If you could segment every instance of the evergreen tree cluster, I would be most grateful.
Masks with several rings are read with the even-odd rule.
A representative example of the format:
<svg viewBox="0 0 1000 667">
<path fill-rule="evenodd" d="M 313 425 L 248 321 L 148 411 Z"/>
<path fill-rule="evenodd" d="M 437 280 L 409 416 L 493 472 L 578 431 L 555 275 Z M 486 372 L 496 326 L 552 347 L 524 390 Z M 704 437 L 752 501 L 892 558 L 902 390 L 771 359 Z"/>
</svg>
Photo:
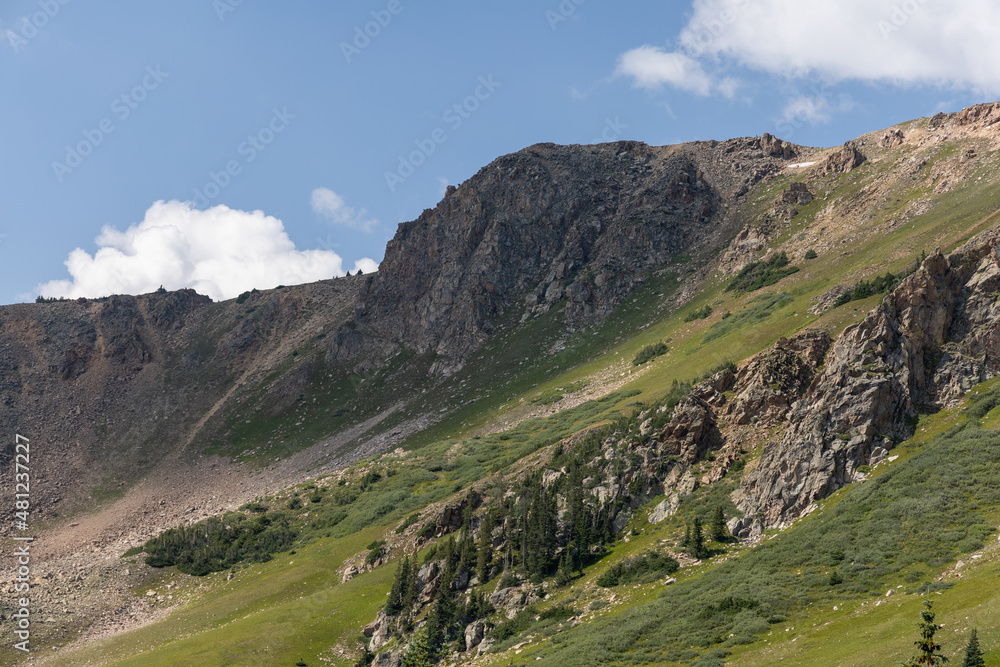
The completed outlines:
<svg viewBox="0 0 1000 667">
<path fill-rule="evenodd" d="M 144 546 L 147 565 L 159 568 L 176 565 L 179 571 L 191 575 L 200 576 L 227 569 L 240 562 L 267 562 L 273 554 L 290 548 L 297 536 L 297 532 L 291 527 L 287 517 L 279 513 L 266 513 L 251 519 L 240 513 L 231 513 L 221 517 L 213 517 L 189 526 L 170 529 L 151 539 Z"/>
<path fill-rule="evenodd" d="M 878 294 L 887 294 L 897 287 L 902 280 L 915 272 L 926 257 L 925 251 L 919 259 L 915 259 L 908 269 L 897 275 L 890 272 L 867 281 L 863 280 L 855 284 L 853 288 L 840 296 L 834 303 L 834 307 L 838 307 L 854 301 L 863 299 Z"/>
<path fill-rule="evenodd" d="M 675 405 L 691 390 L 691 383 L 675 383 L 670 392 L 655 406 L 638 406 L 635 412 L 577 438 L 571 447 L 557 446 L 546 468 L 560 473 L 548 479 L 541 470 L 525 474 L 517 480 L 498 479 L 490 489 L 481 489 L 464 500 L 461 526 L 444 529 L 452 532 L 430 548 L 421 567 L 413 556 L 400 559 L 384 611 L 395 620 L 398 634 L 410 640 L 407 653 L 415 665 L 426 659 L 436 661 L 449 650 L 464 650 L 464 629 L 468 624 L 493 614 L 493 608 L 478 589 L 500 576 L 497 590 L 529 581 L 538 584 L 550 578 L 557 585 L 566 585 L 606 551 L 617 538 L 613 520 L 625 507 L 638 507 L 658 492 L 658 479 L 674 464 L 668 455 L 657 464 L 655 433 L 671 420 Z M 677 571 L 678 561 L 660 553 L 650 553 L 616 566 L 598 582 L 605 586 L 657 579 Z M 709 556 L 703 524 L 697 518 L 689 528 L 689 552 L 701 559 Z M 718 542 L 729 539 L 721 506 L 708 527 L 710 537 Z M 417 536 L 429 540 L 440 534 L 442 526 L 430 521 Z M 516 634 L 519 622 L 506 621 L 491 632 L 496 640 L 498 632 Z M 619 487 L 616 493 L 596 494 L 594 487 Z M 612 445 L 620 454 L 610 459 L 604 453 Z M 432 594 L 424 589 L 433 581 Z"/>
<path fill-rule="evenodd" d="M 775 284 L 783 278 L 799 271 L 798 267 L 789 265 L 790 261 L 786 253 L 782 251 L 767 260 L 748 264 L 737 274 L 725 289 L 725 291 L 751 292 Z"/>
</svg>

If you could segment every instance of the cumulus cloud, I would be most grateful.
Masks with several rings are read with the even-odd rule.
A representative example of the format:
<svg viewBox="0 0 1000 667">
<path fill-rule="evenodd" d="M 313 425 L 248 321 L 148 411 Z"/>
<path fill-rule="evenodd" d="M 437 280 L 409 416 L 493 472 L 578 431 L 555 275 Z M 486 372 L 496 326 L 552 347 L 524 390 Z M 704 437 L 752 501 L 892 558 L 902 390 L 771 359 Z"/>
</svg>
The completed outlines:
<svg viewBox="0 0 1000 667">
<path fill-rule="evenodd" d="M 852 97 L 844 94 L 833 96 L 824 92 L 814 95 L 800 95 L 789 100 L 783 109 L 779 121 L 782 125 L 804 122 L 815 125 L 829 122 L 835 113 L 845 113 L 853 109 L 856 105 Z"/>
<path fill-rule="evenodd" d="M 647 45 L 628 51 L 619 58 L 616 75 L 630 77 L 638 88 L 657 89 L 667 85 L 701 95 L 707 95 L 713 90 L 712 80 L 698 61 L 680 52 L 666 52 L 659 48 Z"/>
<path fill-rule="evenodd" d="M 342 257 L 329 250 L 296 250 L 281 221 L 260 211 L 248 212 L 217 206 L 204 211 L 195 209 L 190 202 L 158 201 L 149 208 L 142 222 L 121 231 L 112 226 L 105 226 L 96 240 L 99 250 L 92 256 L 80 247 L 72 251 L 65 263 L 73 279 L 51 281 L 36 287 L 36 293 L 46 297 L 93 298 L 115 294 L 138 294 L 152 292 L 162 285 L 168 289 L 191 288 L 216 300 L 232 298 L 252 288 L 267 289 L 282 284 L 302 284 L 343 274 Z M 373 260 L 363 258 L 354 265 L 367 273 L 378 268 Z"/>
<path fill-rule="evenodd" d="M 328 188 L 321 187 L 314 190 L 311 195 L 311 204 L 313 211 L 334 224 L 369 232 L 380 223 L 377 219 L 368 218 L 366 209 L 357 210 L 347 205 L 342 197 Z"/>
<path fill-rule="evenodd" d="M 702 95 L 707 91 L 724 93 L 726 89 L 718 73 L 733 65 L 791 78 L 818 77 L 828 82 L 855 81 L 903 86 L 929 85 L 990 95 L 1000 95 L 1000 70 L 994 65 L 1000 58 L 1000 41 L 994 37 L 1000 21 L 1000 5 L 993 0 L 816 0 L 695 0 L 690 20 L 679 36 L 677 50 L 670 52 L 646 45 L 625 53 L 619 61 L 619 72 L 631 77 L 638 86 L 669 85 Z"/>
<path fill-rule="evenodd" d="M 369 258 L 362 258 L 362 259 L 355 261 L 353 273 L 356 275 L 359 269 L 366 274 L 376 272 L 379 265 L 373 260 Z"/>
</svg>

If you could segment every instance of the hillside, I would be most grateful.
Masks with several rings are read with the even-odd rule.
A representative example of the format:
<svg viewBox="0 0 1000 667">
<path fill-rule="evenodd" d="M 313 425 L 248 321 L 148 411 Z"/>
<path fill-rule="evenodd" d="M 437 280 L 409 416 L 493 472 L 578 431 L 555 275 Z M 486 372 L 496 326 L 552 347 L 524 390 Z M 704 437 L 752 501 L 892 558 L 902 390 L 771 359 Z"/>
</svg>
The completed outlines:
<svg viewBox="0 0 1000 667">
<path fill-rule="evenodd" d="M 821 664 L 834 645 L 843 664 L 871 664 L 855 635 L 865 623 L 889 660 L 904 660 L 919 593 L 933 593 L 948 628 L 963 614 L 977 621 L 988 657 L 997 657 L 999 600 L 981 583 L 993 574 L 1000 495 L 993 460 L 998 350 L 1000 103 L 875 131 L 834 149 L 806 148 L 769 137 L 657 147 L 630 142 L 593 146 L 538 145 L 498 159 L 398 231 L 377 274 L 251 293 L 217 304 L 189 291 L 0 308 L 0 421 L 35 441 L 33 516 L 48 574 L 36 582 L 39 645 L 67 647 L 42 653 L 36 664 L 355 664 L 362 628 L 375 665 L 392 665 L 420 636 L 464 664 L 770 664 L 776 655 L 792 664 Z M 182 544 L 197 532 L 146 542 L 164 530 L 239 510 L 225 531 L 268 536 L 251 556 L 188 557 Z M 720 510 L 728 528 L 700 552 L 681 544 L 696 515 L 707 527 Z"/>
</svg>

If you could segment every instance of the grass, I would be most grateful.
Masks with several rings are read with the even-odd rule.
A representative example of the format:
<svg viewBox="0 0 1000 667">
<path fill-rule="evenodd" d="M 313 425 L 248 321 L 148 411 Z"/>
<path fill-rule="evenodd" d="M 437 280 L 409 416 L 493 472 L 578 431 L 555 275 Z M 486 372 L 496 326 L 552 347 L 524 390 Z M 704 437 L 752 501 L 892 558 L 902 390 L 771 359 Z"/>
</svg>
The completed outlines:
<svg viewBox="0 0 1000 667">
<path fill-rule="evenodd" d="M 979 428 L 975 406 L 991 404 L 1000 394 L 1000 384 L 986 392 L 967 411 L 906 458 L 863 483 L 850 486 L 827 501 L 824 509 L 751 551 L 664 590 L 659 599 L 616 615 L 613 620 L 595 621 L 584 630 L 564 632 L 552 647 L 537 654 L 541 664 L 575 665 L 592 664 L 594 660 L 632 664 L 678 662 L 692 646 L 702 656 L 717 648 L 727 650 L 753 643 L 782 623 L 781 630 L 815 606 L 875 601 L 888 587 L 911 580 L 911 588 L 935 577 L 956 558 L 981 548 L 995 532 L 995 521 L 1000 512 L 1000 469 L 991 464 L 1000 454 L 1000 433 Z M 832 587 L 829 582 L 832 571 L 840 572 L 844 583 Z"/>
<path fill-rule="evenodd" d="M 391 585 L 394 568 L 385 566 L 341 584 L 335 567 L 385 531 L 385 526 L 371 527 L 348 538 L 317 543 L 298 548 L 296 555 L 278 555 L 274 561 L 241 570 L 231 582 L 222 574 L 209 576 L 205 588 L 195 600 L 170 614 L 165 620 L 70 653 L 53 653 L 49 664 L 69 667 L 93 661 L 122 666 L 165 667 L 216 665 L 223 666 L 270 667 L 274 665 L 292 665 L 301 658 L 309 664 L 320 664 L 321 655 L 342 666 L 354 662 L 331 654 L 330 648 L 337 644 L 354 651 L 359 629 L 374 617 Z"/>
<path fill-rule="evenodd" d="M 378 428 L 384 431 L 427 409 L 444 408 L 442 420 L 406 441 L 411 455 L 398 461 L 366 462 L 387 473 L 368 490 L 340 489 L 358 495 L 341 504 L 332 492 L 300 509 L 316 524 L 306 527 L 311 543 L 296 545 L 297 554 L 245 569 L 227 584 L 214 574 L 204 580 L 205 592 L 162 622 L 58 659 L 69 665 L 110 656 L 120 664 L 292 664 L 300 658 L 312 665 L 333 642 L 352 647 L 358 629 L 375 617 L 393 572 L 385 566 L 342 585 L 333 576 L 334 567 L 423 507 L 579 429 L 611 417 L 626 403 L 665 395 L 674 380 L 691 380 L 728 359 L 742 359 L 809 325 L 836 333 L 863 316 L 881 297 L 873 296 L 816 317 L 805 314 L 813 298 L 831 287 L 888 270 L 899 272 L 922 250 L 951 247 L 996 221 L 996 186 L 976 186 L 970 178 L 949 194 L 935 198 L 934 209 L 886 232 L 875 245 L 861 235 L 781 278 L 781 293 L 754 297 L 726 289 L 723 277 L 708 277 L 685 308 L 706 316 L 685 321 L 670 313 L 679 273 L 654 274 L 604 322 L 583 332 L 566 332 L 558 308 L 489 342 L 463 369 L 407 404 Z M 552 593 L 551 604 L 581 609 L 597 603 L 598 619 L 573 632 L 554 622 L 525 629 L 546 636 L 546 646 L 528 649 L 516 659 L 556 664 L 554 656 L 609 655 L 622 662 L 675 657 L 704 667 L 728 651 L 731 664 L 773 664 L 774 656 L 789 664 L 829 664 L 823 650 L 842 664 L 862 664 L 866 642 L 880 641 L 880 665 L 903 658 L 914 618 L 905 598 L 867 610 L 865 620 L 829 611 L 847 600 L 859 607 L 898 579 L 914 588 L 943 567 L 961 541 L 969 548 L 995 518 L 993 501 L 950 477 L 977 448 L 996 453 L 994 439 L 982 429 L 1000 424 L 1000 409 L 983 402 L 981 424 L 948 434 L 962 419 L 943 413 L 924 420 L 916 437 L 896 450 L 900 461 L 875 471 L 869 482 L 842 490 L 824 503 L 825 509 L 738 560 L 767 584 L 761 587 L 734 570 L 737 561 L 682 570 L 674 587 L 631 583 L 614 605 L 588 586 L 615 564 L 654 550 L 661 539 L 674 540 L 678 521 L 651 526 L 634 517 L 631 527 L 638 531 L 572 585 Z M 249 412 L 228 414 L 230 434 L 214 445 L 216 452 L 257 451 L 259 459 L 281 455 L 388 405 L 422 383 L 433 358 L 398 357 L 390 372 L 340 376 L 335 368 L 322 368 L 299 400 L 275 419 Z M 612 371 L 626 382 L 626 390 L 546 420 L 530 420 L 506 432 L 478 438 L 471 435 L 500 416 L 552 403 L 596 374 Z M 995 572 L 982 568 L 937 597 L 980 619 L 979 629 L 1000 627 L 987 592 Z M 917 553 L 910 537 L 893 529 L 876 535 L 862 527 L 870 519 L 885 527 L 884 513 L 893 507 L 909 520 L 916 515 L 934 525 L 950 521 L 948 541 L 931 541 L 928 554 Z M 838 178 L 836 197 L 851 198 L 889 167 L 872 164 Z M 723 484 L 685 499 L 680 513 L 704 515 L 729 496 Z M 844 569 L 844 583 L 830 587 L 829 540 L 847 530 L 854 540 L 835 569 Z M 806 229 L 828 202 L 820 192 L 815 202 L 802 210 L 778 241 Z M 628 360 L 661 340 L 671 348 L 629 377 Z M 917 186 L 898 192 L 903 204 L 880 211 L 866 226 L 873 230 L 901 213 L 907 195 L 922 193 Z M 936 479 L 941 488 L 928 512 L 923 498 L 908 496 L 901 480 L 918 489 Z M 316 358 L 317 345 L 305 345 L 272 377 Z M 753 195 L 765 209 L 785 184 L 779 179 Z M 993 472 L 967 469 L 984 489 L 993 483 Z M 682 648 L 661 644 L 671 634 L 693 638 Z M 950 447 L 946 458 L 928 458 L 929 451 Z M 997 644 L 996 632 L 983 633 L 988 648 Z M 845 641 L 846 633 L 863 633 L 864 641 Z M 940 604 L 941 621 L 957 616 Z M 512 324 L 522 315 L 513 307 L 507 315 Z M 721 544 L 733 555 L 747 550 Z M 723 639 L 706 645 L 700 636 Z M 206 355 L 211 341 L 198 341 Z"/>
</svg>

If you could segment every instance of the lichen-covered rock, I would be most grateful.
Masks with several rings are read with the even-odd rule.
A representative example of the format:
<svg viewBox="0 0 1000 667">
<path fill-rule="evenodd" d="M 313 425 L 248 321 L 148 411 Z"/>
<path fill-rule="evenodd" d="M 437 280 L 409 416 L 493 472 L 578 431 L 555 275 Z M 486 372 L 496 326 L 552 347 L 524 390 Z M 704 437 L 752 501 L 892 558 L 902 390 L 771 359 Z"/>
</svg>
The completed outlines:
<svg viewBox="0 0 1000 667">
<path fill-rule="evenodd" d="M 1000 371 L 1000 307 L 996 304 L 1000 288 L 1000 230 L 995 229 L 974 238 L 948 258 L 936 251 L 860 322 L 848 328 L 832 347 L 825 370 L 788 414 L 789 428 L 779 442 L 765 448 L 757 467 L 744 478 L 740 504 L 745 513 L 762 516 L 768 525 L 782 524 L 801 514 L 813 501 L 825 497 L 842 486 L 862 478 L 856 469 L 877 459 L 912 432 L 911 420 L 919 411 L 953 405 L 967 389 Z"/>
</svg>

